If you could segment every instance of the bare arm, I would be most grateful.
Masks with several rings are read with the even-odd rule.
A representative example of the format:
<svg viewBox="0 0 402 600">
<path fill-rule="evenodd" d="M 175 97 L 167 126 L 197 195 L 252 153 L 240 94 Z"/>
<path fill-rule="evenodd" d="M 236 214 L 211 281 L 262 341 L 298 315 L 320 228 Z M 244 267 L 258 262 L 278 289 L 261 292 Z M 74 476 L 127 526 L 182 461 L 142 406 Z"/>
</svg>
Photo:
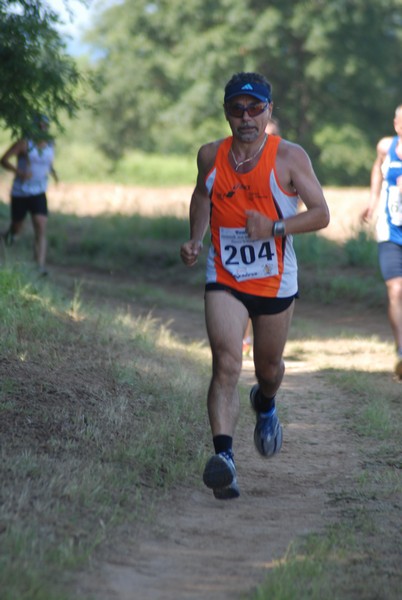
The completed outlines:
<svg viewBox="0 0 402 600">
<path fill-rule="evenodd" d="M 10 159 L 17 157 L 21 154 L 25 154 L 27 151 L 27 145 L 26 140 L 22 139 L 14 143 L 5 153 L 0 159 L 0 163 L 2 167 L 9 171 L 13 172 L 16 176 L 22 179 L 26 179 L 30 177 L 30 174 L 25 171 L 21 171 Z"/>
<path fill-rule="evenodd" d="M 50 169 L 50 173 L 54 180 L 56 184 L 59 182 L 59 178 L 57 173 L 53 165 L 53 163 Z"/>
<path fill-rule="evenodd" d="M 306 152 L 298 145 L 283 141 L 278 149 L 277 166 L 277 173 L 282 187 L 287 191 L 292 192 L 296 191 L 307 210 L 283 220 L 285 226 L 286 234 L 295 234 L 316 231 L 326 227 L 330 221 L 329 210 L 321 186 L 315 174 L 310 160 Z M 261 239 L 272 235 L 273 220 L 255 211 L 247 211 L 247 229 L 251 239 Z"/>
<path fill-rule="evenodd" d="M 205 179 L 214 162 L 218 145 L 215 142 L 201 147 L 197 157 L 198 173 L 196 185 L 192 195 L 190 206 L 190 240 L 182 244 L 180 253 L 183 262 L 188 266 L 193 266 L 197 261 L 203 245 L 203 240 L 209 224 L 210 210 L 210 199 L 208 191 L 205 184 Z"/>
<path fill-rule="evenodd" d="M 380 140 L 377 145 L 377 155 L 371 170 L 370 191 L 370 199 L 368 204 L 361 214 L 361 221 L 367 222 L 371 219 L 378 205 L 383 178 L 381 167 L 385 159 L 392 141 L 392 137 L 387 137 Z"/>
<path fill-rule="evenodd" d="M 49 172 L 50 174 L 53 178 L 56 184 L 58 184 L 59 180 L 59 178 L 54 166 L 53 161 L 52 163 Z M 53 141 L 52 144 L 53 148 L 55 148 L 55 144 Z"/>
</svg>

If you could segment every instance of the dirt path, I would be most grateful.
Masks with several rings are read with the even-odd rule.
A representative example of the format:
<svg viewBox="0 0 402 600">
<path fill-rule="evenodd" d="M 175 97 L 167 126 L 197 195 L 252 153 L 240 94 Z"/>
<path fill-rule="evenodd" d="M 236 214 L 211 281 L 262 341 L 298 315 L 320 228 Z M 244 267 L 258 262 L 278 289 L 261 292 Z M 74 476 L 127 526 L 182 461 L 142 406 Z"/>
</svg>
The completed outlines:
<svg viewBox="0 0 402 600">
<path fill-rule="evenodd" d="M 287 371 L 280 394 L 281 411 L 284 416 L 284 445 L 281 454 L 272 460 L 263 460 L 255 451 L 252 440 L 254 421 L 244 392 L 242 414 L 235 440 L 235 452 L 241 496 L 238 500 L 223 502 L 216 501 L 209 490 L 201 485 L 196 489 L 177 489 L 168 502 L 161 506 L 155 523 L 127 534 L 120 547 L 113 549 L 113 554 L 99 561 L 81 583 L 83 590 L 99 600 L 233 600 L 254 589 L 263 579 L 270 567 L 284 556 L 289 545 L 298 536 L 320 530 L 337 517 L 336 509 L 330 502 L 330 494 L 345 488 L 348 478 L 353 478 L 360 465 L 351 434 L 343 426 L 343 409 L 338 405 L 338 393 L 326 384 L 307 358 L 304 363 L 287 360 Z M 252 361 L 245 361 L 241 381 L 248 386 L 254 383 Z M 385 322 L 376 322 L 377 334 L 388 336 Z M 186 322 L 182 312 L 179 327 L 189 332 L 194 325 Z"/>
<path fill-rule="evenodd" d="M 344 427 L 344 408 L 339 404 L 339 392 L 326 384 L 307 355 L 304 363 L 287 360 L 287 372 L 278 398 L 284 427 L 284 443 L 282 453 L 273 460 L 263 460 L 255 451 L 252 439 L 254 422 L 248 403 L 246 390 L 242 394 L 242 414 L 235 438 L 235 451 L 241 495 L 238 500 L 219 503 L 201 481 L 196 489 L 177 488 L 167 501 L 160 506 L 155 521 L 124 532 L 117 543 L 106 548 L 79 583 L 77 596 L 87 594 L 98 600 L 233 600 L 251 592 L 264 578 L 271 566 L 285 555 L 288 547 L 297 536 L 321 530 L 338 517 L 338 508 L 330 499 L 332 494 L 347 487 L 348 479 L 353 479 L 360 467 L 353 436 Z M 156 211 L 186 216 L 191 188 L 164 190 L 162 198 L 160 190 L 127 189 L 116 186 L 85 189 L 86 202 L 82 204 L 83 186 L 59 186 L 52 194 L 53 209 L 96 215 L 101 210 L 152 214 Z M 324 335 L 328 324 L 377 335 L 389 342 L 391 338 L 385 314 L 372 318 L 363 311 L 354 316 L 332 306 L 318 315 L 315 308 L 300 302 L 295 315 L 320 323 Z M 368 190 L 351 188 L 347 193 L 335 189 L 326 191 L 332 217 L 330 227 L 322 234 L 333 240 L 343 239 L 357 226 L 359 211 L 367 202 Z M 199 338 L 204 326 L 202 316 L 171 310 L 156 310 L 152 313 L 185 339 Z M 249 387 L 254 381 L 252 362 L 245 361 L 241 382 Z M 105 198 L 100 203 L 101 191 Z"/>
</svg>

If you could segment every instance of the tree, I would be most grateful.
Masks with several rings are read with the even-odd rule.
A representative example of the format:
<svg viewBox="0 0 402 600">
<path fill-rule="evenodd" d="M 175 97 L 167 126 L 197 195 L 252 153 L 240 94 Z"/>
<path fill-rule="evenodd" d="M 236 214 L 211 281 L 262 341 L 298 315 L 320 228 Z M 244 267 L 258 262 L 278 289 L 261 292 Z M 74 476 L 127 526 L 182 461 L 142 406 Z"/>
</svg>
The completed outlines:
<svg viewBox="0 0 402 600">
<path fill-rule="evenodd" d="M 401 102 L 402 0 L 299 0 L 190 0 L 125 0 L 101 13 L 89 39 L 99 51 L 98 74 L 102 92 L 97 109 L 97 118 L 100 125 L 99 144 L 115 157 L 130 148 L 164 152 L 193 152 L 200 143 L 227 133 L 222 111 L 223 86 L 234 72 L 252 70 L 264 73 L 273 83 L 275 111 L 285 136 L 301 143 L 313 157 L 318 171 L 332 183 L 349 170 L 349 158 L 339 151 L 339 135 L 335 136 L 336 162 L 331 159 L 332 133 L 343 132 L 345 147 L 351 145 L 358 155 L 349 174 L 355 183 L 366 183 L 370 166 L 368 159 L 378 137 L 389 131 L 395 106 Z"/>
<path fill-rule="evenodd" d="M 36 113 L 44 113 L 58 124 L 60 111 L 66 111 L 70 116 L 76 111 L 78 102 L 74 92 L 80 77 L 74 62 L 66 53 L 64 43 L 56 28 L 59 18 L 42 0 L 0 0 L 0 119 L 7 128 L 11 129 L 14 135 L 22 135 L 32 130 L 32 115 Z"/>
</svg>

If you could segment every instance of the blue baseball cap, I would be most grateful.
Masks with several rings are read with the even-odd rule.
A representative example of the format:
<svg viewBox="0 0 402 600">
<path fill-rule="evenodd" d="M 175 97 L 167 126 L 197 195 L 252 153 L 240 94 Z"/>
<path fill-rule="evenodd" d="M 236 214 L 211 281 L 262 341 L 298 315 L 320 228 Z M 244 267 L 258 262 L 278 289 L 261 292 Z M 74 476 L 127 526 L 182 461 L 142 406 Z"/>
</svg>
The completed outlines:
<svg viewBox="0 0 402 600">
<path fill-rule="evenodd" d="M 261 83 L 241 81 L 239 81 L 228 86 L 225 90 L 224 102 L 226 103 L 233 98 L 243 95 L 249 95 L 254 97 L 263 102 L 271 103 L 271 90 L 265 85 Z"/>
</svg>

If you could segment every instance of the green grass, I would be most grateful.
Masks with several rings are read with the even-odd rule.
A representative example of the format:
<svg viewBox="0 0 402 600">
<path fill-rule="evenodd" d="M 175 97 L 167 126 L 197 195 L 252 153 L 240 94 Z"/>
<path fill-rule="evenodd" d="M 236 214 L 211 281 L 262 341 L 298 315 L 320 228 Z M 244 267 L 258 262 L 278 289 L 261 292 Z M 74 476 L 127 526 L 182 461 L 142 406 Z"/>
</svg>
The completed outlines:
<svg viewBox="0 0 402 600">
<path fill-rule="evenodd" d="M 191 270 L 183 269 L 179 254 L 180 245 L 188 236 L 188 220 L 170 216 L 149 217 L 138 215 L 105 214 L 95 217 L 80 217 L 56 213 L 52 215 L 49 231 L 49 261 L 59 265 L 88 267 L 105 272 L 138 274 L 142 285 L 162 280 L 169 281 L 174 285 L 190 284 L 198 288 L 203 284 L 206 250 L 202 255 L 199 268 Z M 341 298 L 343 302 L 361 302 L 370 307 L 386 307 L 386 291 L 378 269 L 376 242 L 359 230 L 353 238 L 340 245 L 317 234 L 295 235 L 295 247 L 299 263 L 299 289 L 303 299 L 328 304 L 336 303 Z M 13 249 L 14 257 L 20 248 L 22 262 L 30 258 L 32 241 L 25 235 L 19 240 L 18 248 Z M 5 229 L 8 216 L 5 205 L 0 202 L 0 224 Z"/>
<path fill-rule="evenodd" d="M 172 286 L 172 293 L 175 285 L 177 299 L 183 296 L 177 286 L 186 283 L 198 289 L 204 282 L 205 251 L 200 260 L 200 268 L 190 270 L 184 268 L 179 255 L 180 246 L 188 237 L 188 221 L 171 216 L 146 217 L 136 214 L 130 216 L 118 214 L 110 214 L 93 217 L 78 217 L 74 215 L 53 214 L 49 225 L 48 244 L 48 257 L 50 266 L 54 263 L 62 266 L 86 268 L 103 273 L 107 273 L 136 275 L 135 294 L 140 298 L 146 296 L 146 286 L 161 281 Z M 12 249 L 2 248 L 5 261 L 27 265 L 31 259 L 33 242 L 31 230 L 27 223 L 26 230 Z M 8 216 L 4 204 L 0 203 L 0 230 L 6 228 Z M 152 294 L 159 294 L 155 288 Z"/>
<path fill-rule="evenodd" d="M 207 438 L 204 392 L 207 382 L 208 355 L 202 347 L 184 345 L 151 318 L 133 318 L 129 312 L 109 311 L 98 306 L 95 310 L 80 301 L 78 289 L 69 298 L 49 283 L 35 280 L 29 273 L 14 267 L 0 270 L 1 354 L 0 379 L 1 435 L 2 439 L 0 477 L 2 482 L 0 520 L 1 530 L 0 578 L 2 582 L 2 596 L 8 600 L 64 598 L 58 585 L 65 571 L 85 564 L 99 543 L 111 536 L 119 523 L 148 518 L 149 507 L 176 483 L 198 485 L 193 479 L 204 461 Z"/>
<path fill-rule="evenodd" d="M 204 396 L 209 380 L 209 352 L 201 345 L 183 343 L 150 316 L 140 318 L 132 316 L 129 303 L 136 300 L 144 306 L 183 309 L 192 314 L 201 314 L 205 253 L 197 270 L 183 269 L 178 250 L 188 231 L 187 221 L 175 218 L 110 215 L 80 219 L 73 215 L 54 214 L 49 231 L 49 263 L 77 270 L 77 282 L 72 288 L 61 275 L 39 281 L 31 268 L 32 236 L 28 229 L 12 249 L 2 249 L 0 276 L 0 428 L 1 442 L 0 576 L 4 600 L 65 600 L 64 582 L 68 582 L 72 570 L 86 566 L 101 542 L 112 540 L 121 524 L 152 519 L 152 506 L 176 485 L 201 486 L 198 476 L 210 443 Z M 287 350 L 294 361 L 306 359 L 316 352 L 321 361 L 320 373 L 338 398 L 353 396 L 354 401 L 339 405 L 366 467 L 355 480 L 347 482 L 328 500 L 340 510 L 338 522 L 324 534 L 295 540 L 284 557 L 270 567 L 267 580 L 250 599 L 259 600 L 363 598 L 367 579 L 375 594 L 385 588 L 387 567 L 378 540 L 387 545 L 394 531 L 377 506 L 382 506 L 391 520 L 396 514 L 396 494 L 401 492 L 399 447 L 401 414 L 400 391 L 382 371 L 364 372 L 356 362 L 362 349 L 372 344 L 373 364 L 388 350 L 376 339 L 352 339 L 330 323 L 324 332 L 316 330 L 314 321 L 297 322 Z M 384 307 L 384 286 L 376 272 L 374 241 L 358 235 L 341 246 L 314 234 L 294 238 L 300 264 L 302 297 L 336 305 L 340 298 L 352 304 Z M 0 203 L 0 226 L 8 222 L 8 207 Z M 119 276 L 119 286 L 95 274 Z M 200 300 L 195 301 L 191 292 L 196 291 Z M 388 600 L 397 598 L 391 589 Z M 361 595 L 352 596 L 355 587 Z"/>
<path fill-rule="evenodd" d="M 301 538 L 291 544 L 284 557 L 279 560 L 273 562 L 270 573 L 265 584 L 260 586 L 252 597 L 253 600 L 341 600 L 345 598 L 333 586 L 329 574 L 337 572 L 346 558 L 348 550 L 354 547 L 353 535 L 347 529 L 343 529 L 338 526 L 329 527 L 328 533 L 325 537 L 313 534 Z"/>
<path fill-rule="evenodd" d="M 386 294 L 383 281 L 380 274 L 378 266 L 376 241 L 365 232 L 359 230 L 342 244 L 327 239 L 319 234 L 314 233 L 294 237 L 294 243 L 299 265 L 299 289 L 303 298 L 316 302 L 321 302 L 327 304 L 334 304 L 338 301 L 356 303 L 360 302 L 371 307 L 383 307 L 386 302 Z"/>
<path fill-rule="evenodd" d="M 196 179 L 197 170 L 196 163 L 196 154 L 186 155 L 168 155 L 150 154 L 138 151 L 127 152 L 118 162 L 112 162 L 109 157 L 103 154 L 91 144 L 79 143 L 63 143 L 63 139 L 59 137 L 56 141 L 56 167 L 62 181 L 71 183 L 80 182 L 84 183 L 95 182 L 116 183 L 126 185 L 161 187 L 183 185 L 193 185 Z"/>
<path fill-rule="evenodd" d="M 402 492 L 400 426 L 402 417 L 401 386 L 391 378 L 388 371 L 381 371 L 378 366 L 384 355 L 384 344 L 378 340 L 352 338 L 348 330 L 336 332 L 329 327 L 325 330 L 328 337 L 327 343 L 314 321 L 309 322 L 308 337 L 303 341 L 304 324 L 296 321 L 294 339 L 288 345 L 288 354 L 294 360 L 302 360 L 309 356 L 315 363 L 314 352 L 322 365 L 318 372 L 328 385 L 328 394 L 333 398 L 350 436 L 354 436 L 355 446 L 361 467 L 354 475 L 346 472 L 343 486 L 329 493 L 329 504 L 335 511 L 336 522 L 321 533 L 295 539 L 288 552 L 270 565 L 264 582 L 255 593 L 244 596 L 249 600 L 345 600 L 377 599 L 398 600 L 400 596 L 400 533 L 395 526 L 400 517 L 400 500 Z M 371 352 L 373 361 L 372 372 L 359 369 L 361 352 Z M 338 356 L 344 368 L 325 368 L 325 360 L 337 362 Z"/>
<path fill-rule="evenodd" d="M 117 163 L 112 161 L 92 144 L 88 143 L 66 141 L 59 135 L 56 139 L 56 151 L 55 166 L 61 181 L 68 183 L 92 183 L 114 183 L 126 185 L 157 187 L 188 185 L 193 185 L 197 176 L 196 156 L 195 152 L 190 155 L 172 155 L 148 154 L 138 151 L 127 152 Z M 0 154 L 3 154 L 12 142 L 8 135 L 0 131 Z"/>
<path fill-rule="evenodd" d="M 395 449 L 395 440 L 399 440 L 400 430 L 400 423 L 398 409 L 401 391 L 399 385 L 389 385 L 381 378 L 370 377 L 366 372 L 357 371 L 347 374 L 335 370 L 328 372 L 328 378 L 345 394 L 352 394 L 359 398 L 359 402 L 350 405 L 348 415 L 351 429 L 355 430 L 358 434 L 375 440 L 376 443 L 370 453 L 383 452 L 385 443 L 385 447 L 389 446 Z"/>
</svg>

